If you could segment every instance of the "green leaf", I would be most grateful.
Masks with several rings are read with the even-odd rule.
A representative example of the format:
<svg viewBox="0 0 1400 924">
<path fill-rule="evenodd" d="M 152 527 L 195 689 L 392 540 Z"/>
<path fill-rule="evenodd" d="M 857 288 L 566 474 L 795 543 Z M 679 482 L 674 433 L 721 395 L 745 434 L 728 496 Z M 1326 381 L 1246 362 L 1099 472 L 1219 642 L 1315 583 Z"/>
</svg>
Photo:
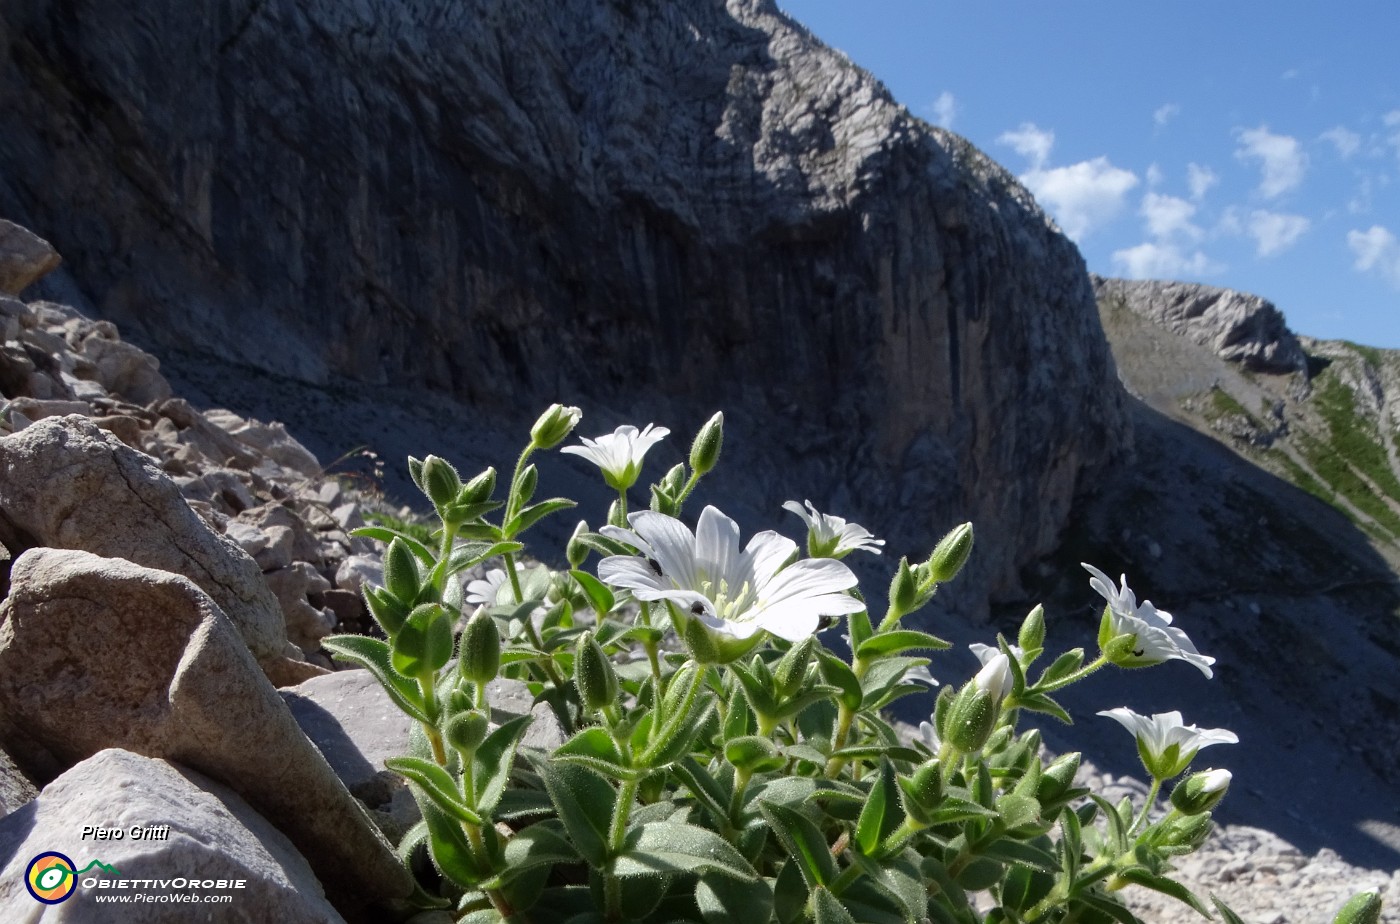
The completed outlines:
<svg viewBox="0 0 1400 924">
<path fill-rule="evenodd" d="M 565 498 L 553 498 L 524 508 L 503 527 L 503 531 L 507 536 L 514 537 L 524 531 L 549 514 L 577 506 L 576 502 Z"/>
<path fill-rule="evenodd" d="M 520 738 L 532 720 L 532 715 L 523 715 L 504 722 L 484 739 L 473 755 L 473 779 L 475 790 L 477 810 L 484 815 L 492 814 L 507 788 Z"/>
<path fill-rule="evenodd" d="M 655 822 L 641 825 L 628 832 L 625 849 L 616 858 L 612 870 L 616 876 L 633 876 L 669 872 L 681 873 L 710 872 L 750 882 L 761 881 L 752 867 L 735 848 L 714 832 L 691 825 L 672 822 Z"/>
<path fill-rule="evenodd" d="M 1245 922 L 1227 905 L 1218 897 L 1212 894 L 1211 899 L 1217 911 L 1219 912 L 1224 924 L 1245 924 Z"/>
<path fill-rule="evenodd" d="M 435 576 L 441 579 L 469 568 L 495 557 L 506 554 L 512 554 L 523 549 L 524 545 L 517 542 L 498 542 L 492 543 L 476 541 L 469 541 L 456 545 L 435 571 Z"/>
<path fill-rule="evenodd" d="M 542 778 L 558 815 L 580 855 L 594 868 L 602 869 L 607 861 L 607 838 L 616 799 L 616 791 L 603 778 L 583 767 L 566 763 L 546 762 L 540 769 Z"/>
<path fill-rule="evenodd" d="M 769 683 L 765 683 L 763 677 L 738 660 L 729 665 L 734 676 L 738 679 L 751 708 L 757 715 L 773 717 L 778 707 Z"/>
<path fill-rule="evenodd" d="M 1092 894 L 1078 895 L 1075 901 L 1079 902 L 1110 917 L 1121 924 L 1143 924 L 1133 913 L 1113 899 Z M 1074 914 L 1074 902 L 1069 906 L 1070 914 Z"/>
<path fill-rule="evenodd" d="M 856 841 L 862 853 L 868 856 L 874 853 L 876 849 L 898 825 L 901 813 L 898 808 L 898 800 L 893 765 L 887 760 L 882 760 L 878 777 L 872 786 L 856 825 Z"/>
<path fill-rule="evenodd" d="M 939 808 L 930 814 L 930 820 L 935 825 L 941 825 L 964 821 L 976 818 L 991 818 L 996 817 L 996 812 L 977 803 L 949 795 L 945 797 Z"/>
<path fill-rule="evenodd" d="M 875 635 L 860 644 L 856 653 L 859 658 L 867 660 L 880 658 L 912 650 L 940 650 L 950 648 L 951 643 L 930 634 L 914 630 L 895 630 Z"/>
<path fill-rule="evenodd" d="M 458 820 L 480 826 L 483 822 L 481 816 L 463 801 L 456 782 L 449 772 L 434 762 L 412 757 L 398 757 L 385 760 L 386 768 L 404 777 L 421 789 L 440 809 Z"/>
<path fill-rule="evenodd" d="M 505 869 L 500 878 L 507 880 L 530 868 L 542 865 L 571 864 L 579 862 L 581 858 L 570 842 L 563 825 L 556 820 L 550 819 L 527 826 L 506 841 L 504 849 L 504 863 Z"/>
<path fill-rule="evenodd" d="M 511 787 L 505 790 L 491 813 L 493 820 L 512 822 L 541 817 L 551 814 L 554 810 L 547 793 L 539 790 Z"/>
<path fill-rule="evenodd" d="M 769 922 L 773 912 L 774 900 L 772 888 L 763 880 L 746 880 L 720 875 L 707 874 L 700 877 L 695 890 L 695 900 L 706 924 L 732 924 L 737 921 Z"/>
<path fill-rule="evenodd" d="M 832 695 L 840 692 L 837 687 L 820 684 L 815 684 L 804 690 L 796 696 L 783 702 L 771 717 L 780 720 L 784 720 L 798 714 L 808 707 L 816 703 L 830 700 Z"/>
<path fill-rule="evenodd" d="M 637 779 L 638 772 L 629 767 L 609 733 L 598 725 L 580 731 L 557 749 L 552 756 L 553 760 L 584 766 L 595 772 L 617 780 Z"/>
<path fill-rule="evenodd" d="M 859 680 L 850 666 L 845 661 L 823 648 L 818 648 L 816 652 L 819 662 L 819 668 L 824 681 L 838 689 L 838 700 L 849 710 L 859 710 L 864 695 Z"/>
<path fill-rule="evenodd" d="M 663 726 L 644 753 L 637 759 L 637 763 L 651 770 L 660 769 L 687 755 L 697 734 L 704 725 L 709 722 L 714 713 L 713 699 L 707 696 L 687 713 L 677 713 Z"/>
<path fill-rule="evenodd" d="M 812 899 L 815 924 L 856 924 L 856 921 L 836 897 L 824 887 L 818 886 L 813 890 Z"/>
<path fill-rule="evenodd" d="M 614 595 L 609 588 L 592 575 L 580 570 L 569 570 L 570 575 L 579 583 L 589 600 L 592 607 L 600 620 L 613 610 L 616 602 Z"/>
<path fill-rule="evenodd" d="M 392 654 L 389 644 L 383 640 L 357 635 L 336 635 L 322 639 L 322 647 L 337 659 L 357 664 L 369 670 L 379 681 L 395 705 L 415 720 L 422 722 L 429 722 L 421 692 L 416 683 L 398 673 L 392 666 Z"/>
<path fill-rule="evenodd" d="M 1018 698 L 1017 705 L 1027 710 L 1050 715 L 1066 724 L 1073 724 L 1073 720 L 1069 713 L 1054 700 L 1044 694 L 1028 694 Z"/>
<path fill-rule="evenodd" d="M 857 648 L 873 635 L 873 628 L 868 611 L 864 610 L 848 615 L 848 624 L 850 629 L 851 643 Z"/>
<path fill-rule="evenodd" d="M 429 567 L 437 560 L 434 552 L 421 542 L 406 533 L 385 527 L 373 526 L 365 526 L 350 531 L 350 535 L 377 540 L 389 545 L 396 539 L 402 541 L 420 562 Z"/>
<path fill-rule="evenodd" d="M 423 789 L 414 786 L 412 790 L 428 829 L 429 853 L 438 871 L 446 878 L 463 888 L 472 888 L 482 877 L 475 861 L 471 846 L 459 820 L 441 809 L 435 800 L 428 797 Z"/>
<path fill-rule="evenodd" d="M 800 861 L 790 858 L 779 871 L 773 885 L 774 899 L 774 914 L 779 924 L 790 924 L 803 919 L 809 892 L 802 875 Z"/>
<path fill-rule="evenodd" d="M 988 845 L 983 846 L 979 851 L 981 855 L 1004 862 L 1033 868 L 1047 872 L 1056 872 L 1059 868 L 1059 863 L 1056 857 L 1047 851 L 1030 843 L 1012 838 L 1001 838 Z"/>
<path fill-rule="evenodd" d="M 578 542 L 598 553 L 603 557 L 620 556 L 634 556 L 636 551 L 619 541 L 595 532 L 580 533 L 576 538 Z"/>
<path fill-rule="evenodd" d="M 815 824 L 799 811 L 777 803 L 761 801 L 758 808 L 772 828 L 772 832 L 784 846 L 792 859 L 799 864 L 799 870 L 809 890 L 830 884 L 838 874 L 837 866 L 824 837 Z"/>
<path fill-rule="evenodd" d="M 1118 811 L 1108 802 L 1096 794 L 1091 794 L 1091 799 L 1100 807 L 1108 822 L 1112 852 L 1116 855 L 1120 855 L 1128 850 L 1127 826 Z"/>
<path fill-rule="evenodd" d="M 1185 886 L 1167 877 L 1155 875 L 1146 868 L 1136 866 L 1118 871 L 1118 877 L 1130 882 L 1172 897 L 1188 905 L 1208 919 L 1211 915 L 1201 901 Z"/>
<path fill-rule="evenodd" d="M 717 824 L 727 819 L 729 804 L 732 798 L 732 786 L 726 787 L 705 767 L 692 757 L 686 757 L 672 765 L 671 771 L 677 776 L 696 799 L 709 810 Z"/>
<path fill-rule="evenodd" d="M 1007 793 L 996 800 L 996 807 L 1001 816 L 1003 823 L 1007 829 L 1014 829 L 1039 820 L 1040 810 L 1039 802 L 1033 797 L 1014 793 Z"/>
</svg>

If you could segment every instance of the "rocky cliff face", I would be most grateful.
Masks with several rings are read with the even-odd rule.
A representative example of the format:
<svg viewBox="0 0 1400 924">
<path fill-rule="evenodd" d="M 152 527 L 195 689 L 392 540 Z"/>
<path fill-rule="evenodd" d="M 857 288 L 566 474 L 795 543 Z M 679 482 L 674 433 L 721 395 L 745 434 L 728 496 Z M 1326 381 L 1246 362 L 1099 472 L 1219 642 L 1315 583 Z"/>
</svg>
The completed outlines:
<svg viewBox="0 0 1400 924">
<path fill-rule="evenodd" d="M 682 426 L 724 407 L 734 428 L 772 441 L 752 470 L 786 472 L 781 491 L 763 475 L 751 499 L 768 513 L 797 492 L 835 501 L 856 516 L 899 518 L 890 533 L 915 553 L 956 519 L 973 518 L 983 532 L 981 589 L 1015 586 L 1017 566 L 1058 536 L 1078 479 L 1125 445 L 1125 413 L 1081 259 L 1012 178 L 963 141 L 913 119 L 880 85 L 777 11 L 771 0 L 690 3 L 466 0 L 158 0 L 135 7 L 98 1 L 14 0 L 0 9 L 0 209 L 47 236 L 77 269 L 48 294 L 87 304 L 157 351 L 194 346 L 305 381 L 424 385 L 465 402 L 486 422 L 506 413 L 516 426 L 539 404 L 560 398 Z"/>
</svg>

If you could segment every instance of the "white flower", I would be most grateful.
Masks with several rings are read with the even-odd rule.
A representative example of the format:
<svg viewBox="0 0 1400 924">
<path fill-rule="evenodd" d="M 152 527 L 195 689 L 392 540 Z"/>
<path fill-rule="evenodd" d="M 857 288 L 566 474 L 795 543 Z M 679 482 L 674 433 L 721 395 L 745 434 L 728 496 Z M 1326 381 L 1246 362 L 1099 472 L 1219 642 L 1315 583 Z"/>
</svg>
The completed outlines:
<svg viewBox="0 0 1400 924">
<path fill-rule="evenodd" d="M 792 642 L 814 635 L 821 617 L 862 611 L 864 604 L 843 592 L 857 584 L 857 577 L 844 565 L 831 559 L 806 559 L 789 564 L 797 550 L 795 543 L 773 531 L 758 532 L 740 552 L 738 524 L 713 507 L 706 506 L 699 518 L 695 534 L 677 519 L 650 510 L 630 514 L 631 531 L 605 526 L 602 533 L 636 547 L 644 557 L 612 556 L 600 562 L 597 574 L 606 583 L 631 590 L 636 599 L 647 601 L 665 600 L 720 634 L 746 640 L 763 629 Z"/>
<path fill-rule="evenodd" d="M 649 424 L 639 432 L 636 427 L 629 425 L 620 426 L 613 433 L 600 436 L 595 439 L 581 438 L 584 445 L 563 447 L 560 451 L 581 456 L 596 464 L 602 471 L 606 482 L 616 490 L 624 491 L 632 486 L 639 476 L 644 456 L 651 447 L 669 434 L 669 429 Z"/>
<path fill-rule="evenodd" d="M 934 725 L 926 721 L 920 723 L 918 728 L 919 738 L 922 743 L 927 747 L 929 751 L 935 755 L 939 755 L 942 744 Z"/>
<path fill-rule="evenodd" d="M 1200 792 L 1210 794 L 1225 790 L 1229 785 L 1232 779 L 1232 773 L 1225 769 L 1209 769 L 1201 774 Z"/>
<path fill-rule="evenodd" d="M 874 538 L 869 531 L 857 524 L 848 522 L 840 517 L 819 513 L 810 501 L 805 501 L 806 509 L 795 500 L 784 503 L 783 508 L 802 517 L 808 528 L 808 549 L 810 557 L 842 559 L 853 551 L 868 551 L 879 556 L 885 542 Z"/>
<path fill-rule="evenodd" d="M 973 681 L 979 688 L 992 690 L 993 699 L 1000 700 L 1003 694 L 1013 687 L 1013 679 L 1008 660 L 998 647 L 973 642 L 968 646 L 983 667 Z M 1019 646 L 1009 645 L 1012 654 L 1019 660 L 1023 653 Z"/>
<path fill-rule="evenodd" d="M 1115 720 L 1137 738 L 1140 755 L 1146 768 L 1157 779 L 1168 779 L 1182 772 L 1201 748 L 1220 743 L 1238 743 L 1238 736 L 1225 729 L 1201 729 L 1193 725 L 1184 725 L 1181 712 L 1176 711 L 1144 717 L 1125 707 L 1119 707 L 1097 713 Z"/>
<path fill-rule="evenodd" d="M 903 681 L 915 681 L 927 684 L 930 687 L 935 687 L 939 685 L 939 681 L 930 674 L 927 665 L 920 664 L 906 668 L 903 677 Z"/>
<path fill-rule="evenodd" d="M 1126 575 L 1121 576 L 1121 590 L 1105 574 L 1087 563 L 1080 563 L 1091 575 L 1091 587 L 1106 599 L 1113 636 L 1132 635 L 1134 639 L 1130 657 L 1116 662 L 1124 666 L 1146 666 L 1172 659 L 1184 660 L 1198 668 L 1208 678 L 1214 676 L 1210 667 L 1216 659 L 1200 654 L 1184 631 L 1171 625 L 1173 616 L 1166 611 L 1159 610 L 1147 599 L 1139 607 L 1134 592 L 1127 586 Z"/>
<path fill-rule="evenodd" d="M 466 603 L 493 606 L 513 600 L 513 595 L 506 599 L 501 599 L 502 587 L 513 593 L 503 569 L 493 568 L 487 571 L 484 578 L 471 581 L 466 586 Z M 517 562 L 515 566 L 517 574 L 521 574 L 525 569 L 522 563 Z"/>
</svg>

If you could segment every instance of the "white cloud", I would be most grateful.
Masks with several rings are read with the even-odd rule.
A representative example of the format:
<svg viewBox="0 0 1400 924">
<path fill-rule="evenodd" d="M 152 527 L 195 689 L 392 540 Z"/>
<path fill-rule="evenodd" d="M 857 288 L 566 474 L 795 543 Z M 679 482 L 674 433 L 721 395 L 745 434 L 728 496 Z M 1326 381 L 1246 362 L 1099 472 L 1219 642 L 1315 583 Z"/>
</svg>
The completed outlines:
<svg viewBox="0 0 1400 924">
<path fill-rule="evenodd" d="M 943 91 L 931 105 L 934 123 L 945 128 L 951 128 L 959 107 L 953 94 L 948 91 Z"/>
<path fill-rule="evenodd" d="M 1215 186 L 1219 181 L 1219 176 L 1211 169 L 1192 162 L 1188 164 L 1187 169 L 1188 184 L 1192 200 L 1197 201 L 1202 200 L 1211 187 Z"/>
<path fill-rule="evenodd" d="M 1347 244 L 1356 256 L 1354 268 L 1362 272 L 1375 272 L 1396 288 L 1400 290 L 1400 240 L 1383 226 L 1375 225 L 1365 232 L 1353 230 L 1347 234 Z"/>
<path fill-rule="evenodd" d="M 1361 136 L 1341 126 L 1337 126 L 1322 133 L 1319 138 L 1330 142 L 1335 148 L 1339 156 L 1344 160 L 1348 159 L 1358 151 L 1361 145 Z"/>
<path fill-rule="evenodd" d="M 1240 144 L 1235 153 L 1238 160 L 1258 162 L 1261 169 L 1261 181 L 1258 192 L 1266 198 L 1274 198 L 1297 187 L 1301 182 L 1309 160 L 1296 138 L 1270 133 L 1265 125 L 1255 129 L 1239 130 L 1236 134 Z"/>
<path fill-rule="evenodd" d="M 1154 162 L 1147 169 L 1145 175 L 1148 186 L 1153 187 L 1159 186 L 1163 182 L 1164 178 L 1163 172 L 1158 164 Z"/>
<path fill-rule="evenodd" d="M 1150 192 L 1144 196 L 1139 213 L 1144 217 L 1147 233 L 1161 241 L 1177 236 L 1193 240 L 1199 239 L 1202 235 L 1202 230 L 1191 221 L 1196 211 L 1196 207 L 1192 203 L 1177 197 Z"/>
<path fill-rule="evenodd" d="M 1180 105 L 1173 103 L 1167 103 L 1157 108 L 1153 114 L 1153 120 L 1157 126 L 1164 126 L 1176 116 L 1180 113 Z"/>
<path fill-rule="evenodd" d="M 1310 221 L 1302 216 L 1277 213 L 1261 210 L 1257 210 L 1251 213 L 1247 226 L 1247 232 L 1256 242 L 1257 256 L 1266 257 L 1275 255 L 1291 247 L 1310 228 Z"/>
<path fill-rule="evenodd" d="M 1042 130 L 1032 123 L 1023 123 L 1017 130 L 1005 132 L 997 138 L 997 143 L 1011 146 L 1019 155 L 1027 158 L 1033 171 L 1038 170 L 1044 165 L 1054 144 L 1054 131 Z"/>
<path fill-rule="evenodd" d="M 1179 279 L 1187 277 L 1200 277 L 1220 272 L 1223 268 L 1197 249 L 1188 255 L 1176 244 L 1160 242 L 1145 242 L 1134 247 L 1116 251 L 1111 256 L 1123 276 L 1138 279 Z"/>
<path fill-rule="evenodd" d="M 1122 209 L 1127 194 L 1140 180 L 1132 172 L 1115 167 L 1103 156 L 1064 167 L 1031 170 L 1021 177 L 1022 181 L 1048 209 L 1068 236 L 1077 241 L 1117 215 Z"/>
</svg>

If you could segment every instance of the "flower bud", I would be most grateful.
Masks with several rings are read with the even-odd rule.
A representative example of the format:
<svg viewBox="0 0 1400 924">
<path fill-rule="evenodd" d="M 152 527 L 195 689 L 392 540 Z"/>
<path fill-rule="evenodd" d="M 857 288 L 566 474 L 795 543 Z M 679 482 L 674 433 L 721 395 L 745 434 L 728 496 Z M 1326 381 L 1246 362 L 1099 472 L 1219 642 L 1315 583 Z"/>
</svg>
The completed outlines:
<svg viewBox="0 0 1400 924">
<path fill-rule="evenodd" d="M 581 540 L 582 536 L 590 531 L 587 521 L 580 521 L 574 530 L 566 546 L 566 557 L 572 569 L 579 569 L 586 559 L 590 550 Z"/>
<path fill-rule="evenodd" d="M 462 754 L 464 758 L 469 758 L 476 750 L 484 739 L 489 728 L 488 718 L 481 711 L 469 710 L 455 715 L 447 722 L 444 734 L 447 743 Z"/>
<path fill-rule="evenodd" d="M 416 558 L 406 543 L 401 539 L 396 537 L 390 543 L 383 558 L 383 570 L 386 590 L 405 606 L 411 606 L 416 602 L 422 583 Z"/>
<path fill-rule="evenodd" d="M 979 689 L 988 692 L 997 704 L 1013 686 L 1013 678 L 1008 657 L 1004 652 L 997 651 L 986 663 L 974 678 L 973 683 Z"/>
<path fill-rule="evenodd" d="M 691 468 L 696 475 L 704 475 L 715 467 L 721 452 L 723 437 L 723 413 L 718 411 L 698 432 L 692 445 L 689 460 Z"/>
<path fill-rule="evenodd" d="M 1193 774 L 1175 787 L 1170 798 L 1171 803 L 1181 814 L 1189 816 L 1211 811 L 1224 797 L 1232 777 L 1230 771 L 1222 769 L 1212 769 Z"/>
<path fill-rule="evenodd" d="M 461 647 L 458 669 L 463 678 L 477 685 L 488 683 L 496 678 L 500 663 L 501 643 L 499 631 L 495 621 L 486 611 L 486 607 L 480 607 L 468 622 L 462 634 Z"/>
<path fill-rule="evenodd" d="M 618 680 L 611 661 L 590 631 L 580 637 L 575 653 L 574 678 L 582 704 L 586 710 L 593 711 L 617 704 L 619 693 Z"/>
<path fill-rule="evenodd" d="M 1018 634 L 1017 645 L 1026 652 L 1042 649 L 1044 643 L 1045 631 L 1044 609 L 1042 605 L 1038 605 L 1032 609 L 1023 622 Z"/>
<path fill-rule="evenodd" d="M 487 501 L 494 492 L 497 478 L 495 467 L 489 467 L 473 478 L 460 490 L 458 500 L 463 503 L 475 504 Z"/>
<path fill-rule="evenodd" d="M 774 676 L 777 696 L 781 699 L 789 699 L 797 693 L 805 677 L 817 641 L 815 635 L 807 637 L 794 645 L 779 661 L 775 667 Z"/>
<path fill-rule="evenodd" d="M 933 825 L 933 814 L 938 808 L 943 800 L 943 781 L 940 761 L 935 758 L 921 764 L 910 777 L 897 776 L 902 795 L 902 802 L 906 815 L 924 826 Z"/>
<path fill-rule="evenodd" d="M 972 523 L 964 523 L 950 531 L 937 545 L 929 560 L 930 575 L 935 582 L 942 583 L 951 580 L 963 567 L 970 555 L 974 539 Z"/>
<path fill-rule="evenodd" d="M 422 470 L 424 462 L 412 456 L 408 456 L 408 466 L 411 478 L 416 486 L 423 490 Z"/>
<path fill-rule="evenodd" d="M 1334 919 L 1333 924 L 1380 924 L 1380 915 L 1382 908 L 1382 900 L 1378 892 L 1374 891 L 1360 892 L 1348 900 Z"/>
<path fill-rule="evenodd" d="M 1211 815 L 1208 811 L 1194 815 L 1182 816 L 1165 822 L 1166 826 L 1162 839 L 1163 846 L 1179 848 L 1183 848 L 1187 853 L 1199 847 L 1208 837 L 1212 829 Z"/>
<path fill-rule="evenodd" d="M 402 627 L 408 615 L 409 607 L 383 588 L 374 586 L 367 581 L 360 587 L 368 610 L 390 640 L 394 638 Z"/>
<path fill-rule="evenodd" d="M 529 464 L 521 473 L 517 485 L 517 504 L 523 506 L 533 497 L 538 481 L 538 468 L 533 464 Z"/>
<path fill-rule="evenodd" d="M 942 734 L 943 740 L 962 753 L 975 753 L 981 750 L 993 731 L 999 712 L 999 699 L 988 690 L 978 686 L 975 680 L 963 687 L 949 706 Z"/>
<path fill-rule="evenodd" d="M 736 768 L 751 773 L 767 772 L 779 769 L 787 762 L 775 743 L 767 737 L 759 736 L 742 736 L 728 741 L 724 748 L 725 759 Z"/>
<path fill-rule="evenodd" d="M 393 641 L 391 658 L 394 669 L 404 676 L 418 678 L 430 676 L 448 663 L 452 656 L 454 643 L 451 617 L 441 604 L 427 603 L 414 608 Z"/>
<path fill-rule="evenodd" d="M 1060 798 L 1072 787 L 1074 779 L 1081 762 L 1081 753 L 1071 752 L 1054 759 L 1043 771 L 1037 786 L 1036 797 L 1043 805 L 1051 803 Z"/>
<path fill-rule="evenodd" d="M 672 497 L 676 496 L 683 490 L 686 477 L 684 464 L 678 463 L 669 470 L 659 483 L 659 487 L 667 494 Z"/>
<path fill-rule="evenodd" d="M 913 612 L 917 607 L 919 591 L 918 582 L 914 573 L 910 568 L 907 556 L 901 559 L 891 584 L 889 593 L 891 609 L 900 616 Z"/>
<path fill-rule="evenodd" d="M 457 470 L 447 461 L 434 455 L 430 455 L 422 462 L 421 473 L 421 488 L 436 507 L 440 508 L 456 501 L 462 486 Z"/>
<path fill-rule="evenodd" d="M 554 447 L 568 437 L 583 415 L 578 407 L 554 404 L 540 416 L 531 431 L 532 446 L 537 449 L 548 449 Z"/>
</svg>

